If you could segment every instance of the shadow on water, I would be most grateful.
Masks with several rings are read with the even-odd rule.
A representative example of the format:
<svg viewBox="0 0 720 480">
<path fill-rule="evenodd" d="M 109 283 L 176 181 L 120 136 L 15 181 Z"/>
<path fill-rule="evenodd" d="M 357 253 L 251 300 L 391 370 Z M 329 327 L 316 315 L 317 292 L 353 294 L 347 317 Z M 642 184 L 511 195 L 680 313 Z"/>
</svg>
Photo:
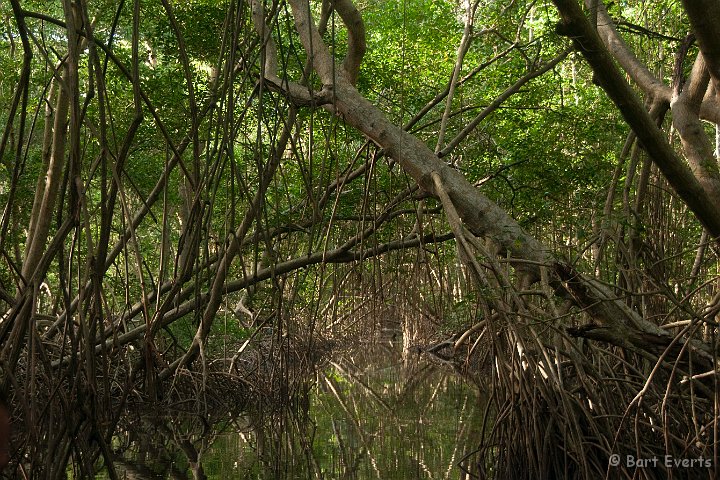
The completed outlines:
<svg viewBox="0 0 720 480">
<path fill-rule="evenodd" d="M 426 362 L 421 356 L 403 360 L 400 347 L 390 342 L 371 344 L 334 356 L 286 410 L 267 413 L 262 408 L 207 430 L 198 442 L 187 441 L 189 426 L 167 425 L 155 421 L 150 438 L 147 431 L 133 436 L 123 457 L 115 465 L 121 478 L 150 479 L 160 478 L 261 479 L 453 479 L 473 478 L 466 473 L 472 468 L 471 455 L 480 443 L 482 408 L 477 391 L 444 367 Z"/>
</svg>

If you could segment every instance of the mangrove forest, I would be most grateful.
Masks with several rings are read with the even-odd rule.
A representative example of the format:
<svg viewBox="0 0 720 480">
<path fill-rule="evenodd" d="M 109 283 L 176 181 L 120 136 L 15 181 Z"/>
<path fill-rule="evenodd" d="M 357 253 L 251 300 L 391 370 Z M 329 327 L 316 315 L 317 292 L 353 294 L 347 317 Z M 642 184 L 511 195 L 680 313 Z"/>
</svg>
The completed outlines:
<svg viewBox="0 0 720 480">
<path fill-rule="evenodd" d="M 462 479 L 720 479 L 720 1 L 703 0 L 0 0 L 0 479 Z"/>
</svg>

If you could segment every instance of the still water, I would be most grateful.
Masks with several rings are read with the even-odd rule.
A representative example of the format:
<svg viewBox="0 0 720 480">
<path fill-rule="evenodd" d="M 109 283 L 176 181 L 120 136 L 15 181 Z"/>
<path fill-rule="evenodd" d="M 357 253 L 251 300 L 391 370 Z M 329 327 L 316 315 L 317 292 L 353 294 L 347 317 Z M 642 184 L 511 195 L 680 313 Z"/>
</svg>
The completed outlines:
<svg viewBox="0 0 720 480">
<path fill-rule="evenodd" d="M 386 341 L 334 356 L 311 383 L 307 396 L 293 412 L 273 415 L 268 418 L 241 418 L 227 424 L 223 432 L 215 433 L 196 445 L 203 474 L 211 479 L 465 479 L 467 470 L 473 471 L 473 452 L 480 442 L 482 409 L 475 389 L 444 367 L 432 364 L 416 356 L 403 359 L 398 345 Z M 158 454 L 137 455 L 137 449 L 130 460 L 116 466 L 120 478 L 193 478 L 192 466 L 180 449 L 163 453 L 165 461 L 157 463 Z"/>
</svg>

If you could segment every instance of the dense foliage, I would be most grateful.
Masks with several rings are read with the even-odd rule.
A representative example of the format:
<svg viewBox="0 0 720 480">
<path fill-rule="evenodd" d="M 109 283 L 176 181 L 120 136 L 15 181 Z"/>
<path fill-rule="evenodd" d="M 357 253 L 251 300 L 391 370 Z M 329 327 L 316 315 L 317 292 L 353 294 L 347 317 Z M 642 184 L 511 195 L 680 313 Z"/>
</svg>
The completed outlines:
<svg viewBox="0 0 720 480">
<path fill-rule="evenodd" d="M 633 476 L 634 469 L 607 470 L 611 454 L 717 458 L 717 237 L 720 232 L 720 172 L 715 155 L 718 121 L 715 36 L 720 28 L 712 8 L 701 25 L 694 4 L 666 1 L 575 2 L 412 0 L 351 1 L 143 0 L 108 2 L 11 0 L 0 4 L 0 205 L 4 205 L 0 222 L 0 377 L 15 416 L 11 468 L 29 478 L 91 477 L 102 469 L 115 479 L 114 457 L 158 408 L 182 419 L 168 426 L 197 478 L 204 476 L 198 457 L 206 427 L 245 412 L 279 411 L 305 394 L 316 367 L 338 350 L 374 337 L 388 321 L 401 332 L 406 354 L 421 352 L 454 368 L 489 398 L 485 421 L 493 423 L 472 461 L 474 475 L 502 478 L 594 478 L 605 473 Z M 668 468 L 638 474 L 662 479 Z M 713 475 L 714 469 L 701 468 L 687 472 Z"/>
</svg>

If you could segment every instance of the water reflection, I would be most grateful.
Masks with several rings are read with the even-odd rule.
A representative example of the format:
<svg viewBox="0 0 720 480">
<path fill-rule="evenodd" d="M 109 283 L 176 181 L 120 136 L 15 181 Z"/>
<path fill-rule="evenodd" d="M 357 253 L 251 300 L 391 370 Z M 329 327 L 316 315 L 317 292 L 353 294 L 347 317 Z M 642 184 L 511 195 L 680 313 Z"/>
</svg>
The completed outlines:
<svg viewBox="0 0 720 480">
<path fill-rule="evenodd" d="M 399 347 L 390 343 L 368 345 L 344 354 L 337 355 L 285 412 L 266 413 L 260 409 L 225 425 L 225 433 L 215 433 L 215 438 L 195 444 L 198 463 L 190 462 L 193 452 L 178 453 L 172 459 L 165 453 L 164 467 L 148 473 L 129 460 L 116 465 L 121 478 L 316 479 L 433 479 L 466 478 L 471 462 L 464 460 L 480 443 L 481 411 L 477 392 L 446 368 L 427 363 L 421 356 L 403 360 Z"/>
</svg>

